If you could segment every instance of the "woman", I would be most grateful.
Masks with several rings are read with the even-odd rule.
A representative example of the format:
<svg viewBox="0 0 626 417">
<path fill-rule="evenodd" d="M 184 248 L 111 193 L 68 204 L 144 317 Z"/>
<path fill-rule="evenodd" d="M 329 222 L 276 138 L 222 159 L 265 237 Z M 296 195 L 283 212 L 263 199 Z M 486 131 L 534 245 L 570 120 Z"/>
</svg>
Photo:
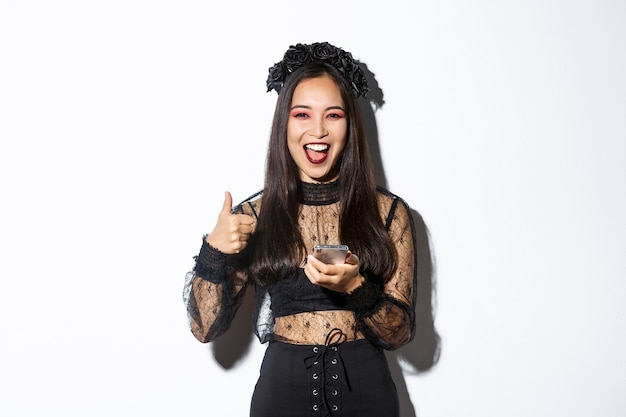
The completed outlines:
<svg viewBox="0 0 626 417">
<path fill-rule="evenodd" d="M 415 325 L 414 312 L 416 281 L 415 233 L 409 208 L 402 199 L 375 185 L 372 165 L 357 100 L 367 94 L 368 86 L 362 71 L 348 52 L 324 42 L 290 47 L 282 61 L 269 68 L 268 91 L 275 89 L 278 95 L 266 162 L 264 189 L 232 209 L 232 197 L 227 193 L 214 230 L 205 236 L 193 271 L 187 274 L 184 294 L 193 334 L 202 342 L 210 342 L 228 329 L 247 288 L 254 287 L 256 296 L 255 331 L 261 343 L 269 342 L 251 403 L 251 416 L 372 416 L 398 416 L 398 398 L 383 351 L 398 348 L 413 339 Z M 342 264 L 326 264 L 310 254 L 315 244 L 344 244 L 350 247 Z"/>
</svg>

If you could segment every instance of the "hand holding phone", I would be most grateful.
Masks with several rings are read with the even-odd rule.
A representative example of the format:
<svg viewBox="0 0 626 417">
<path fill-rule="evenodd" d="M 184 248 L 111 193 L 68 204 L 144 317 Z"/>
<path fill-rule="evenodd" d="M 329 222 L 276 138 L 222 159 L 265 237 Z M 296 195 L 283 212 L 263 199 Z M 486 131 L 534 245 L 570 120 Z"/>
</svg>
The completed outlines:
<svg viewBox="0 0 626 417">
<path fill-rule="evenodd" d="M 314 257 L 327 264 L 341 264 L 345 263 L 347 253 L 349 249 L 347 245 L 315 245 L 312 254 Z"/>
<path fill-rule="evenodd" d="M 315 245 L 311 254 L 309 255 L 310 261 L 305 264 L 304 271 L 307 277 L 312 284 L 321 286 L 333 291 L 344 293 L 348 293 L 352 291 L 360 285 L 364 279 L 359 272 L 360 263 L 358 257 L 350 251 L 347 245 Z"/>
</svg>

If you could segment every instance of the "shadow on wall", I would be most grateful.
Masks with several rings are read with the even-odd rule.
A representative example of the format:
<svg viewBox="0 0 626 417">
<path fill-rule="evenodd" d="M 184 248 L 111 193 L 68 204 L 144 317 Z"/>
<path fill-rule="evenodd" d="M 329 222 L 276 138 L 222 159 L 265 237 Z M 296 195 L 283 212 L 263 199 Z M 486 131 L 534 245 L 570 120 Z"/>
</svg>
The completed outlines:
<svg viewBox="0 0 626 417">
<path fill-rule="evenodd" d="M 417 399 L 410 396 L 406 385 L 406 376 L 415 375 L 429 371 L 438 362 L 441 351 L 441 340 L 434 326 L 434 308 L 433 299 L 436 295 L 436 275 L 435 264 L 429 232 L 421 216 L 411 209 L 416 229 L 417 273 L 416 330 L 414 338 L 410 343 L 395 351 L 386 352 L 392 376 L 396 384 L 400 401 L 400 417 L 416 417 L 415 408 L 412 403 Z"/>
<path fill-rule="evenodd" d="M 417 282 L 416 331 L 414 339 L 408 344 L 400 349 L 386 353 L 392 376 L 399 394 L 401 417 L 416 417 L 415 407 L 407 389 L 406 375 L 414 375 L 429 371 L 437 362 L 440 356 L 441 342 L 434 325 L 434 301 L 436 285 L 436 270 L 430 236 L 422 217 L 416 211 L 412 210 L 417 240 Z M 228 331 L 210 344 L 215 359 L 224 369 L 230 369 L 245 357 L 252 343 L 256 340 L 251 326 L 255 300 L 253 291 L 247 291 L 241 306 Z M 361 67 L 365 73 L 370 89 L 367 100 L 361 98 L 360 106 L 370 149 L 377 184 L 386 188 L 387 186 L 378 140 L 378 134 L 375 116 L 375 111 L 384 105 L 383 94 L 374 76 L 364 63 L 360 63 Z"/>
<path fill-rule="evenodd" d="M 433 250 L 428 229 L 421 215 L 412 208 L 411 213 L 413 217 L 416 233 L 417 271 L 416 331 L 414 339 L 407 345 L 395 351 L 386 352 L 389 365 L 400 398 L 400 417 L 416 417 L 415 409 L 406 384 L 405 375 L 417 374 L 428 371 L 438 362 L 440 356 L 441 342 L 434 325 L 434 301 L 436 285 L 436 273 Z M 376 80 L 374 74 L 361 62 L 361 67 L 365 73 L 370 89 L 367 100 L 363 99 L 359 102 L 374 167 L 376 181 L 378 185 L 388 188 L 383 165 L 379 144 L 375 112 L 385 104 L 383 93 Z"/>
</svg>

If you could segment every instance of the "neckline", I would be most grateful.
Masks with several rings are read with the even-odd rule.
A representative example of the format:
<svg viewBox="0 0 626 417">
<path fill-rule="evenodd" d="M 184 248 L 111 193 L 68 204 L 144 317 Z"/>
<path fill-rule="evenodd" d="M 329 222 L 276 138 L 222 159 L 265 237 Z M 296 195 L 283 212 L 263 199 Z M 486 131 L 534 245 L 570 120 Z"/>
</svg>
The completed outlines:
<svg viewBox="0 0 626 417">
<path fill-rule="evenodd" d="M 317 183 L 299 182 L 302 192 L 301 202 L 306 205 L 327 205 L 339 202 L 339 193 L 338 180 L 326 183 Z"/>
</svg>

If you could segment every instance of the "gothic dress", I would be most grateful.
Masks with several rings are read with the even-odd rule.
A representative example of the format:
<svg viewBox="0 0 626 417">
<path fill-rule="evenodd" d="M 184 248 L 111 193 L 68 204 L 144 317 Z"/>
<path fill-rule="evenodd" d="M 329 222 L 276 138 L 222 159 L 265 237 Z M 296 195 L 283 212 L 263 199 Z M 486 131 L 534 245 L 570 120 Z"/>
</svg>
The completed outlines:
<svg viewBox="0 0 626 417">
<path fill-rule="evenodd" d="M 346 417 L 395 417 L 399 415 L 397 394 L 383 351 L 397 349 L 411 340 L 415 330 L 416 270 L 415 231 L 409 207 L 401 198 L 379 187 L 378 198 L 380 213 L 398 256 L 397 267 L 393 275 L 384 281 L 371 279 L 366 271 L 361 271 L 367 281 L 349 295 L 332 291 L 311 283 L 306 277 L 302 268 L 292 275 L 270 285 L 259 285 L 230 259 L 233 255 L 223 254 L 203 241 L 194 269 L 186 275 L 184 297 L 192 333 L 200 342 L 210 342 L 228 329 L 247 289 L 255 290 L 254 330 L 260 342 L 268 344 L 251 402 L 251 417 L 341 416 Z M 301 234 L 306 246 L 311 248 L 316 244 L 339 244 L 339 196 L 337 183 L 315 184 L 301 183 L 303 194 L 299 216 Z M 234 212 L 257 216 L 262 208 L 263 197 L 260 191 L 235 207 Z"/>
</svg>

